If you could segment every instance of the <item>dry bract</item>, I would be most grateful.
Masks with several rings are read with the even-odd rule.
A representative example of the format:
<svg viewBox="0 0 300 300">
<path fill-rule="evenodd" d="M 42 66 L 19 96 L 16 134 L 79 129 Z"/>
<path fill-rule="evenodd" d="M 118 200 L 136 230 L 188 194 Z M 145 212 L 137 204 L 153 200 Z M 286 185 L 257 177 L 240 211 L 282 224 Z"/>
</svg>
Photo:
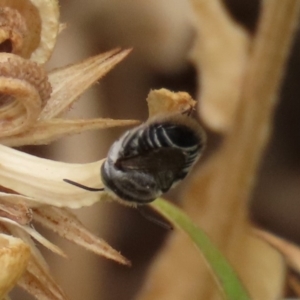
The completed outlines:
<svg viewBox="0 0 300 300">
<path fill-rule="evenodd" d="M 50 98 L 40 116 L 40 120 L 52 119 L 61 115 L 66 112 L 74 101 L 88 88 L 98 80 L 102 78 L 106 74 L 116 65 L 120 62 L 129 54 L 131 50 L 126 50 L 120 51 L 120 49 L 114 49 L 112 50 L 89 58 L 79 63 L 54 70 L 49 73 L 49 80 L 53 90 Z"/>
<path fill-rule="evenodd" d="M 52 230 L 66 239 L 75 242 L 75 243 L 84 247 L 88 250 L 94 252 L 94 253 L 120 262 L 120 263 L 130 265 L 130 261 L 120 255 L 120 253 L 111 248 L 104 240 L 100 239 L 87 230 L 83 225 L 71 211 L 67 209 L 62 209 L 54 207 L 46 206 L 34 209 L 34 220 L 40 223 L 44 226 Z"/>
<path fill-rule="evenodd" d="M 1 268 L 0 277 L 0 299 L 2 299 L 16 283 L 25 270 L 27 266 L 30 256 L 30 249 L 21 239 L 10 236 L 4 234 L 0 234 L 0 270 Z"/>
<path fill-rule="evenodd" d="M 29 224 L 32 220 L 32 210 L 25 203 L 23 199 L 20 199 L 21 197 L 17 195 L 8 195 L 5 193 L 1 193 L 0 191 L 0 217 L 8 218 L 18 223 L 18 224 L 25 225 Z"/>
<path fill-rule="evenodd" d="M 55 70 L 49 74 L 49 79 L 41 65 L 21 58 L 12 54 L 1 54 L 0 59 L 0 96 L 2 92 L 0 100 L 0 143 L 10 146 L 14 146 L 46 144 L 51 142 L 63 136 L 82 132 L 86 130 L 107 128 L 111 127 L 135 125 L 138 121 L 130 120 L 94 119 L 90 120 L 70 120 L 57 117 L 65 113 L 79 96 L 97 80 L 103 76 L 129 54 L 130 50 L 119 51 L 119 48 L 106 53 L 92 57 L 80 63 Z"/>
<path fill-rule="evenodd" d="M 18 215 L 12 210 L 11 201 L 18 199 L 26 205 L 28 209 L 32 208 L 37 220 L 68 239 L 96 253 L 124 264 L 130 264 L 126 259 L 102 240 L 88 232 L 75 216 L 66 211 L 46 209 L 36 207 L 47 205 L 77 208 L 94 203 L 102 199 L 105 193 L 90 193 L 68 184 L 63 181 L 64 177 L 91 186 L 101 186 L 100 173 L 101 161 L 79 165 L 56 162 L 32 156 L 10 148 L 0 145 L 1 160 L 0 165 L 0 184 L 10 192 L 2 193 L 3 201 L 8 201 L 8 206 L 1 211 L 3 216 L 0 220 L 11 233 L 16 232 L 16 228 L 20 228 L 40 242 L 46 247 L 59 254 L 64 255 L 62 251 L 24 223 L 24 216 L 21 211 Z M 23 131 L 16 134 L 11 134 L 1 138 L 1 142 L 10 145 L 36 144 L 49 142 L 64 135 L 81 132 L 88 129 L 95 129 L 136 124 L 136 121 L 102 119 L 86 120 L 69 120 L 61 118 L 54 119 L 57 115 L 61 115 L 82 93 L 86 89 L 100 77 L 107 73 L 111 68 L 125 57 L 130 52 L 115 50 L 102 55 L 97 56 L 78 64 L 55 71 L 51 76 L 53 92 L 49 99 L 49 85 L 42 80 L 44 73 L 39 71 L 32 72 L 34 76 L 23 76 L 23 74 L 30 74 L 32 64 L 37 67 L 37 63 L 25 62 L 17 66 L 17 72 L 11 67 L 13 79 L 8 81 L 10 88 L 12 80 L 31 87 L 31 91 L 36 90 L 32 94 L 40 94 L 38 109 L 33 122 L 28 126 L 24 127 L 24 123 L 19 122 Z M 10 113 L 13 109 L 21 115 L 30 114 L 32 107 L 21 110 L 15 103 L 14 98 L 8 96 L 7 100 L 3 100 L 2 108 L 5 113 Z M 2 64 L 5 71 L 9 68 L 11 60 L 9 59 Z M 39 251 L 32 244 L 35 253 Z M 20 105 L 24 104 L 24 101 L 19 101 Z M 22 59 L 16 57 L 17 61 Z M 29 101 L 28 96 L 25 101 Z M 25 80 L 29 81 L 24 84 Z"/>
</svg>

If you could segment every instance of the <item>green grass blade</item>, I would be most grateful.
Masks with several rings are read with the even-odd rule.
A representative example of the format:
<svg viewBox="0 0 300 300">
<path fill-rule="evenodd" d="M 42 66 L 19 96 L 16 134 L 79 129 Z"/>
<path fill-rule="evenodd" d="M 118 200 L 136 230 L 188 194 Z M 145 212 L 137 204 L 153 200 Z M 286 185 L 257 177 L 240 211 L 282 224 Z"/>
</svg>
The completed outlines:
<svg viewBox="0 0 300 300">
<path fill-rule="evenodd" d="M 211 241 L 204 231 L 198 228 L 184 212 L 166 200 L 159 198 L 154 201 L 151 206 L 169 220 L 174 225 L 185 232 L 192 240 L 201 253 L 212 270 L 216 280 L 223 293 L 224 299 L 229 300 L 249 300 L 251 299 L 248 293 L 232 267 L 221 252 L 216 247 Z"/>
</svg>

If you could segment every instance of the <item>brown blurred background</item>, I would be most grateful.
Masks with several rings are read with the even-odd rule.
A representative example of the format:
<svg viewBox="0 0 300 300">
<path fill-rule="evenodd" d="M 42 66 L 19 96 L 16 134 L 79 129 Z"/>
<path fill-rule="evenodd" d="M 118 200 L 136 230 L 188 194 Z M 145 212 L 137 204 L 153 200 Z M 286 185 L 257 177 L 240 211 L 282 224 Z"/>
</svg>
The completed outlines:
<svg viewBox="0 0 300 300">
<path fill-rule="evenodd" d="M 194 96 L 197 90 L 196 81 L 198 74 L 186 58 L 195 36 L 190 17 L 191 8 L 186 0 L 171 1 L 103 0 L 94 1 L 74 0 L 63 0 L 61 4 L 61 21 L 67 23 L 67 28 L 61 34 L 54 54 L 48 66 L 49 69 L 77 62 L 88 57 L 115 47 L 133 47 L 133 52 L 98 84 L 84 94 L 71 111 L 70 116 L 83 118 L 102 117 L 145 120 L 147 116 L 147 108 L 145 100 L 149 90 L 162 87 L 177 91 L 186 91 Z M 63 287 L 72 300 L 122 300 L 133 299 L 136 292 L 142 284 L 147 268 L 168 232 L 143 219 L 135 210 L 123 207 L 116 203 L 99 203 L 91 207 L 83 208 L 76 212 L 86 226 L 109 243 L 132 261 L 134 267 L 128 268 L 94 255 L 55 236 L 50 238 L 60 245 L 69 256 L 70 260 L 64 260 L 44 251 L 56 279 Z M 270 230 L 295 242 L 300 244 L 300 117 L 300 83 L 300 42 L 298 34 L 288 66 L 274 123 L 274 131 L 263 161 L 252 204 L 252 215 L 253 221 Z M 110 130 L 90 132 L 58 141 L 47 147 L 30 147 L 25 150 L 40 156 L 45 156 L 55 160 L 78 163 L 94 161 L 105 157 L 109 147 L 124 129 L 110 129 Z M 254 34 L 259 10 L 259 1 L 247 0 L 227 0 L 226 4 L 233 17 Z M 208 151 L 214 151 L 222 140 L 221 136 L 209 132 L 209 142 Z M 175 199 L 175 193 L 169 197 Z"/>
</svg>

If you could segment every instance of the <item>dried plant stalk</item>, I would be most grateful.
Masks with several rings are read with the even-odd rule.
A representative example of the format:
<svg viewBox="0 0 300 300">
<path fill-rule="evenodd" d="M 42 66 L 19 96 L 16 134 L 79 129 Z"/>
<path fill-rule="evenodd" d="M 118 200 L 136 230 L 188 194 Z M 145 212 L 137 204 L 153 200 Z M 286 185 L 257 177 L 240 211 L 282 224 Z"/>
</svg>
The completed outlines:
<svg viewBox="0 0 300 300">
<path fill-rule="evenodd" d="M 253 42 L 253 49 L 246 75 L 244 88 L 241 92 L 241 102 L 231 131 L 218 153 L 212 157 L 205 167 L 194 174 L 184 196 L 185 208 L 198 224 L 207 231 L 217 245 L 223 250 L 239 273 L 253 299 L 278 299 L 282 293 L 285 270 L 281 257 L 277 252 L 264 242 L 252 236 L 247 214 L 247 210 L 251 192 L 255 179 L 256 172 L 271 129 L 271 123 L 276 102 L 277 94 L 294 31 L 299 15 L 300 2 L 296 0 L 285 1 L 284 7 L 281 0 L 265 1 L 256 38 Z M 150 280 L 138 299 L 219 299 L 215 286 L 204 265 L 200 264 L 199 259 L 185 238 L 176 233 L 170 240 L 165 249 L 158 258 L 150 273 Z"/>
</svg>

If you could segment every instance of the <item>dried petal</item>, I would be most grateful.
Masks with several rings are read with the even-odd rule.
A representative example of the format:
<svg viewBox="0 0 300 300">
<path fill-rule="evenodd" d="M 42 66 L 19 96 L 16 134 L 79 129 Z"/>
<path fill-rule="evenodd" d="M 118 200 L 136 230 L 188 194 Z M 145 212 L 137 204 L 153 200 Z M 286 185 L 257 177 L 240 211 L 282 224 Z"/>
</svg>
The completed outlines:
<svg viewBox="0 0 300 300">
<path fill-rule="evenodd" d="M 18 283 L 20 286 L 37 299 L 50 300 L 67 300 L 69 299 L 61 289 L 52 277 L 47 269 L 42 265 L 33 257 L 32 257 L 29 263 L 26 271 Z"/>
<path fill-rule="evenodd" d="M 49 73 L 49 78 L 53 91 L 50 99 L 49 100 L 40 117 L 41 120 L 51 119 L 60 115 L 66 111 L 75 100 L 88 88 L 112 69 L 117 64 L 125 58 L 129 54 L 131 50 L 126 50 L 120 51 L 118 48 L 113 50 L 90 58 L 80 63 L 55 70 Z"/>
<path fill-rule="evenodd" d="M 12 147 L 16 147 L 26 145 L 38 145 L 47 144 L 64 136 L 80 133 L 87 130 L 101 129 L 114 127 L 135 125 L 139 123 L 139 121 L 131 120 L 124 120 L 102 119 L 73 120 L 61 119 L 51 119 L 53 120 L 41 121 L 36 123 L 34 127 L 22 133 L 16 135 L 3 138 L 0 138 L 0 143 Z"/>
<path fill-rule="evenodd" d="M 42 265 L 45 270 L 49 270 L 49 267 L 47 263 L 39 250 L 36 245 L 31 236 L 25 231 L 15 226 L 10 226 L 9 231 L 12 235 L 17 237 L 19 238 L 29 246 L 31 251 L 31 255 L 34 257 L 33 259 L 38 261 L 39 264 Z M 8 229 L 6 228 L 5 228 L 6 230 Z"/>
<path fill-rule="evenodd" d="M 82 224 L 75 215 L 66 209 L 51 207 L 42 207 L 34 210 L 34 220 L 40 223 L 44 226 L 52 230 L 57 233 L 61 236 L 97 254 L 116 261 L 122 264 L 130 265 L 130 262 L 125 258 L 118 252 L 112 248 L 104 241 L 100 239 L 88 231 Z"/>
<path fill-rule="evenodd" d="M 0 193 L 0 215 L 1 217 L 8 218 L 20 224 L 20 225 L 24 225 L 29 224 L 32 220 L 32 210 L 27 206 L 26 205 L 24 201 L 18 201 L 12 202 L 10 197 L 10 201 L 7 201 L 5 195 L 3 198 L 1 195 L 6 193 Z M 16 200 L 16 197 L 12 199 Z"/>
<path fill-rule="evenodd" d="M 36 207 L 41 205 L 35 200 L 35 199 L 21 195 L 8 193 L 4 192 L 0 192 L 0 195 L 1 201 L 5 201 L 9 203 L 10 203 L 10 205 L 18 203 L 24 203 L 27 207 L 31 208 Z M 3 189 L 1 186 L 1 190 Z"/>
<path fill-rule="evenodd" d="M 90 186 L 98 187 L 102 185 L 100 177 L 100 170 L 103 160 L 87 164 L 71 164 L 53 161 L 40 158 L 0 145 L 0 185 L 10 189 L 33 199 L 41 205 L 45 204 L 62 207 L 78 208 L 84 206 L 90 205 L 102 199 L 107 194 L 103 192 L 95 193 L 89 192 L 71 185 L 62 180 L 66 178 Z"/>
<path fill-rule="evenodd" d="M 66 256 L 62 250 L 58 247 L 46 239 L 35 230 L 34 229 L 30 227 L 25 225 L 21 225 L 16 222 L 11 220 L 7 218 L 0 217 L 0 222 L 5 223 L 7 227 L 9 230 L 10 226 L 15 226 L 23 230 L 29 234 L 35 239 L 41 243 L 41 244 L 55 253 L 64 257 L 66 257 Z"/>
<path fill-rule="evenodd" d="M 39 19 L 41 20 L 41 29 L 39 42 L 38 46 L 32 54 L 30 59 L 37 62 L 41 64 L 45 63 L 50 57 L 53 51 L 56 41 L 59 30 L 59 5 L 57 0 L 31 0 L 31 1 L 38 11 L 39 15 Z"/>
<path fill-rule="evenodd" d="M 4 234 L 0 234 L 0 270 L 1 268 L 0 277 L 0 299 L 2 299 L 13 287 L 16 283 L 25 270 L 27 266 L 30 256 L 30 251 L 28 246 L 21 240 Z"/>
</svg>

